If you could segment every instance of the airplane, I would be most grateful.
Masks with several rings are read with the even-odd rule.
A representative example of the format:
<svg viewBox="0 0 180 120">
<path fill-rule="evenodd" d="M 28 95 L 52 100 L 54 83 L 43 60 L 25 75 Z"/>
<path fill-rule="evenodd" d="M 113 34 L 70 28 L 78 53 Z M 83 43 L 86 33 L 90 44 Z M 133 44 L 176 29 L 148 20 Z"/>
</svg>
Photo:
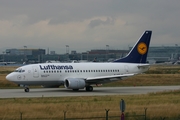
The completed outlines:
<svg viewBox="0 0 180 120">
<path fill-rule="evenodd" d="M 22 66 L 18 68 L 13 72 L 7 75 L 6 79 L 17 84 L 22 87 L 24 87 L 24 92 L 29 92 L 29 86 L 34 85 L 41 85 L 45 87 L 51 88 L 56 87 L 63 85 L 68 89 L 73 89 L 71 90 L 77 91 L 80 89 L 84 89 L 84 87 L 86 91 L 93 91 L 93 85 L 103 84 L 120 80 L 123 80 L 130 77 L 144 72 L 148 70 L 150 66 L 147 62 L 147 56 L 151 37 L 152 31 L 146 30 L 127 55 L 123 58 L 118 59 L 113 61 L 114 62 L 101 63 L 97 62 L 73 63 L 45 63 L 33 64 Z"/>
</svg>

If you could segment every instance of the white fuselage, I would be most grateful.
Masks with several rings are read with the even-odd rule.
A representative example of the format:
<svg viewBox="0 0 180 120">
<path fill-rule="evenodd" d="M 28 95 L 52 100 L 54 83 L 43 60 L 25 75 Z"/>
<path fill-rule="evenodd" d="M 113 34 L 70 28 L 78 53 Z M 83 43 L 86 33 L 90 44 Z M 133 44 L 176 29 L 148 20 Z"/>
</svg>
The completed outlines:
<svg viewBox="0 0 180 120">
<path fill-rule="evenodd" d="M 61 85 L 63 84 L 65 79 L 70 78 L 79 78 L 86 79 L 90 77 L 112 76 L 116 75 L 131 74 L 138 74 L 144 72 L 149 69 L 147 68 L 149 67 L 141 68 L 137 67 L 142 64 L 128 63 L 95 63 L 91 62 L 93 63 L 50 63 L 36 64 L 23 66 L 17 69 L 13 72 L 8 75 L 7 78 L 11 81 L 21 85 L 47 85 L 51 86 L 56 85 Z"/>
</svg>

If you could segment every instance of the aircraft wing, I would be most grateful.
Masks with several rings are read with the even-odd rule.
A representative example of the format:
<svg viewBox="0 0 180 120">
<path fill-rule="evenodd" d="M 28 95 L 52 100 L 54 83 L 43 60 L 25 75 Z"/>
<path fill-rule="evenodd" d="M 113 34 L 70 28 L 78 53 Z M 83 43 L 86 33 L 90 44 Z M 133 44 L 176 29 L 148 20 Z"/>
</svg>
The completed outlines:
<svg viewBox="0 0 180 120">
<path fill-rule="evenodd" d="M 94 77 L 90 77 L 86 78 L 86 83 L 91 84 L 98 84 L 107 83 L 119 80 L 122 80 L 128 77 L 135 75 L 136 74 L 123 74 L 121 75 L 116 75 L 104 76 Z"/>
</svg>

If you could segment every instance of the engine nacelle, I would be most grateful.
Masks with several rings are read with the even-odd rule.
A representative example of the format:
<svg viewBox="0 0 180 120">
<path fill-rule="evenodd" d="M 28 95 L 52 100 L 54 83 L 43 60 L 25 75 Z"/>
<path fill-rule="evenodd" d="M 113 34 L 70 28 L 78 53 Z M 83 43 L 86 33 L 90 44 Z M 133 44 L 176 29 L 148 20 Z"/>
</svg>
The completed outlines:
<svg viewBox="0 0 180 120">
<path fill-rule="evenodd" d="M 65 80 L 64 86 L 69 89 L 84 89 L 85 85 L 86 84 L 84 79 L 73 78 L 69 78 Z"/>
</svg>

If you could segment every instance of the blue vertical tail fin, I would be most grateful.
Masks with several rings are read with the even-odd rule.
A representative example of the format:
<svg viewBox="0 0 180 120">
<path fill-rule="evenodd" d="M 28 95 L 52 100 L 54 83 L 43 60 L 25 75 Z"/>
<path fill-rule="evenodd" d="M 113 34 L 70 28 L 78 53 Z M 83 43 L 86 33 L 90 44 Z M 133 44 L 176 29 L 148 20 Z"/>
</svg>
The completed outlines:
<svg viewBox="0 0 180 120">
<path fill-rule="evenodd" d="M 147 55 L 148 51 L 151 38 L 152 31 L 145 31 L 140 38 L 133 47 L 126 57 L 119 59 L 118 59 L 113 62 L 117 62 L 132 63 L 144 63 L 148 62 L 146 61 L 147 59 Z"/>
</svg>

